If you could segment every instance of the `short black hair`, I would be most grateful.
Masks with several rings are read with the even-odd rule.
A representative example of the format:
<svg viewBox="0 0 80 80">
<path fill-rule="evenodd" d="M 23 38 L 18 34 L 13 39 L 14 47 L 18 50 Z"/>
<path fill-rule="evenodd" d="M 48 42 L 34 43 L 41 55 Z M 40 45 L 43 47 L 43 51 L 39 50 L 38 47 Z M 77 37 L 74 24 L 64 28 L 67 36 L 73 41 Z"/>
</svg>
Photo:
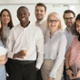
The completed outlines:
<svg viewBox="0 0 80 80">
<path fill-rule="evenodd" d="M 19 9 L 24 8 L 28 10 L 28 8 L 24 6 L 20 6 L 17 10 L 17 15 L 19 10 Z"/>
<path fill-rule="evenodd" d="M 65 14 L 68 13 L 72 13 L 75 18 L 75 14 L 74 11 L 70 10 L 65 10 L 63 16 L 63 18 L 65 18 Z"/>
<path fill-rule="evenodd" d="M 47 8 L 45 4 L 41 3 L 37 3 L 35 7 L 36 9 L 37 6 L 41 6 L 45 8 L 45 12 L 47 9 Z"/>
<path fill-rule="evenodd" d="M 80 20 L 80 13 L 79 13 L 76 18 L 75 21 L 74 25 L 72 27 L 72 34 L 79 36 L 79 34 L 76 29 L 76 21 L 79 20 Z"/>
</svg>

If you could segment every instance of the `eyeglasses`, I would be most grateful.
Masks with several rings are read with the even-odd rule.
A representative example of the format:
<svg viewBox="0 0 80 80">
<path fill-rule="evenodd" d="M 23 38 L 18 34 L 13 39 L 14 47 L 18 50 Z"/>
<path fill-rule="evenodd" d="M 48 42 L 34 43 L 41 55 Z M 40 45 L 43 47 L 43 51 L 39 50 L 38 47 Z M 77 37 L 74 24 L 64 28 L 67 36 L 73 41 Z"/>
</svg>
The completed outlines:
<svg viewBox="0 0 80 80">
<path fill-rule="evenodd" d="M 73 18 L 75 17 L 70 17 L 68 18 L 64 18 L 66 21 L 71 20 L 75 19 Z"/>
<path fill-rule="evenodd" d="M 56 23 L 59 21 L 57 20 L 48 20 L 49 23 L 54 23 L 52 22 Z"/>
</svg>

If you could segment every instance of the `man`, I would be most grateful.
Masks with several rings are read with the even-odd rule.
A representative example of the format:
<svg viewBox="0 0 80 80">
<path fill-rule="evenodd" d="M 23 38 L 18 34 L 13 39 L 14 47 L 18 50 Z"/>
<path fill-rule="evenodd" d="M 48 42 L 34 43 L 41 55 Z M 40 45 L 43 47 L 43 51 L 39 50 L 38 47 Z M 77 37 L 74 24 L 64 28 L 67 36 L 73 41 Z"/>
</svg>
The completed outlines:
<svg viewBox="0 0 80 80">
<path fill-rule="evenodd" d="M 35 7 L 35 11 L 36 21 L 36 25 L 41 28 L 41 30 L 43 31 L 44 37 L 46 33 L 46 23 L 45 19 L 46 11 L 47 8 L 46 7 L 43 3 L 37 3 Z"/>
<path fill-rule="evenodd" d="M 30 15 L 28 10 L 29 9 L 24 6 L 22 6 L 18 8 L 17 12 L 17 16 L 20 22 L 20 24 L 19 24 L 12 29 L 8 38 L 7 43 L 7 47 L 9 51 L 8 54 L 8 59 L 9 57 L 6 68 L 9 75 L 9 80 L 36 80 L 36 73 L 38 69 L 40 69 L 43 62 L 43 57 L 44 43 L 43 34 L 41 30 L 29 21 L 29 17 Z"/>
<path fill-rule="evenodd" d="M 75 13 L 71 10 L 65 10 L 63 16 L 66 27 L 65 31 L 64 29 L 64 33 L 66 36 L 67 40 L 67 44 L 66 51 L 67 51 L 70 45 L 70 44 L 72 41 L 74 37 L 74 36 L 71 32 L 72 25 L 74 24 L 75 18 Z M 65 68 L 64 70 L 64 80 L 69 80 L 67 74 L 66 76 Z"/>
<path fill-rule="evenodd" d="M 36 23 L 35 21 L 36 26 L 37 26 L 42 30 L 44 37 L 45 37 L 47 29 L 46 26 L 46 22 L 44 18 L 45 18 L 46 13 L 46 9 L 47 9 L 45 5 L 42 3 L 37 3 L 35 7 L 35 11 Z M 37 80 L 42 80 L 41 72 L 40 69 L 37 73 Z"/>
<path fill-rule="evenodd" d="M 74 37 L 74 36 L 71 32 L 72 25 L 74 24 L 75 18 L 75 13 L 71 10 L 65 10 L 63 16 L 66 27 L 65 31 L 64 32 L 66 36 L 68 42 L 67 43 L 67 47 L 66 51 L 68 49 L 71 42 Z"/>
</svg>

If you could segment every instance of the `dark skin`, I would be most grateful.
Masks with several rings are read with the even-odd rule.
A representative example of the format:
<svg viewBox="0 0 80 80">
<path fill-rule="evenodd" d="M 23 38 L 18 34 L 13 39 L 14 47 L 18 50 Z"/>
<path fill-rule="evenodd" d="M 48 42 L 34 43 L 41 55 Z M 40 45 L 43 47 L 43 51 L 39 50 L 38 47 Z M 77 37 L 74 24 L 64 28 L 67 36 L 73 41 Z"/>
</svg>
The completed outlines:
<svg viewBox="0 0 80 80">
<path fill-rule="evenodd" d="M 26 27 L 27 27 L 30 22 L 28 18 L 29 18 L 30 15 L 28 9 L 24 7 L 22 7 L 18 9 L 17 14 L 17 18 L 19 19 L 21 26 L 25 28 Z M 23 58 L 26 54 L 27 53 L 23 50 L 22 50 L 17 53 L 13 55 L 13 58 Z"/>
</svg>

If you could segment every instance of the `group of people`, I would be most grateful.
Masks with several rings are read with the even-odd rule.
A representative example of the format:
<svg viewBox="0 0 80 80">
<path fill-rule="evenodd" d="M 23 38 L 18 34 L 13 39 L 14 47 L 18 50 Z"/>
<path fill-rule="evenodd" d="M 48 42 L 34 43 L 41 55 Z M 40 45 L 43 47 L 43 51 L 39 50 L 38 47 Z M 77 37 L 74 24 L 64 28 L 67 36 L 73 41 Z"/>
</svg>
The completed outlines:
<svg viewBox="0 0 80 80">
<path fill-rule="evenodd" d="M 62 24 L 61 19 L 58 13 L 54 12 L 52 12 L 48 15 L 47 20 L 44 19 L 46 14 L 47 7 L 42 3 L 38 3 L 35 7 L 35 12 L 36 22 L 34 23 L 32 23 L 29 19 L 30 14 L 28 8 L 24 6 L 20 6 L 17 10 L 17 17 L 20 22 L 19 24 L 14 27 L 11 16 L 10 11 L 7 9 L 3 9 L 0 14 L 0 46 L 2 46 L 8 50 L 8 51 L 5 55 L 1 55 L 0 58 L 0 80 L 41 80 L 62 80 L 60 79 L 69 80 L 80 80 L 80 65 L 79 61 L 80 57 L 80 14 L 77 15 L 77 18 L 72 10 L 65 10 L 63 16 L 64 21 L 66 25 L 66 28 L 63 32 L 62 27 L 63 27 Z M 78 71 L 76 77 L 71 69 L 70 66 L 75 64 L 77 67 Z M 7 74 L 7 79 L 6 77 Z"/>
</svg>

